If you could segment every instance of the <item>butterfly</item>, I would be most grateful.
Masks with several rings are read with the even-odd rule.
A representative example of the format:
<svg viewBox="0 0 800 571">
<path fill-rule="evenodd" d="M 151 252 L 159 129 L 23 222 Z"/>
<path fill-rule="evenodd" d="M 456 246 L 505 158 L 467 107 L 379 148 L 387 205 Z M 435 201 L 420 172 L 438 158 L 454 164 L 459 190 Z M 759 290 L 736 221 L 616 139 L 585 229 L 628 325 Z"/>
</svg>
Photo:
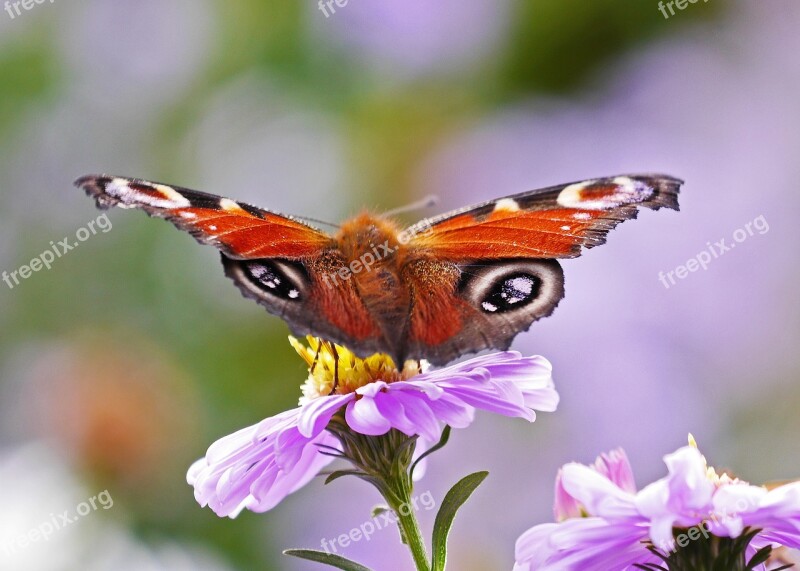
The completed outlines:
<svg viewBox="0 0 800 571">
<path fill-rule="evenodd" d="M 404 229 L 390 218 L 365 212 L 343 223 L 335 234 L 328 234 L 305 220 L 214 195 L 144 180 L 105 175 L 87 175 L 75 181 L 103 210 L 112 206 L 141 209 L 151 216 L 164 218 L 199 240 L 220 250 L 225 272 L 244 294 L 287 322 L 294 335 L 314 335 L 345 346 L 363 358 L 377 352 L 389 354 L 399 365 L 407 359 L 425 359 L 438 366 L 464 355 L 488 349 L 507 349 L 517 334 L 528 329 L 534 321 L 550 315 L 564 295 L 564 275 L 558 259 L 578 257 L 584 249 L 604 244 L 607 233 L 623 220 L 635 218 L 639 208 L 678 210 L 678 193 L 683 181 L 666 175 L 646 174 L 599 178 L 535 190 L 477 204 L 421 221 Z"/>
</svg>

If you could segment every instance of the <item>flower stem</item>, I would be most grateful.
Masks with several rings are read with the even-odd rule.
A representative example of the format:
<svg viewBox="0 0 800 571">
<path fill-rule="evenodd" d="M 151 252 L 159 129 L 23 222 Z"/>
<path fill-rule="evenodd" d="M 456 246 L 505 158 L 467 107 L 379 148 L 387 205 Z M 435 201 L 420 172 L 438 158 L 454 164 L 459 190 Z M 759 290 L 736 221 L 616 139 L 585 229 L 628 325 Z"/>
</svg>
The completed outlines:
<svg viewBox="0 0 800 571">
<path fill-rule="evenodd" d="M 386 500 L 397 516 L 399 525 L 404 543 L 409 546 L 417 571 L 431 571 L 425 544 L 411 500 L 411 494 L 412 486 L 409 478 L 401 478 L 402 482 L 396 482 L 400 485 L 394 487 L 393 494 L 387 494 Z"/>
<path fill-rule="evenodd" d="M 332 418 L 327 429 L 338 438 L 342 445 L 341 456 L 347 459 L 358 471 L 356 475 L 376 487 L 398 519 L 398 523 L 402 540 L 409 547 L 417 571 L 431 571 L 431 565 L 416 515 L 416 510 L 411 497 L 413 489 L 412 470 L 412 462 L 417 437 L 409 437 L 401 432 L 393 429 L 384 435 L 370 436 L 354 432 L 349 429 L 343 416 L 337 415 Z"/>
</svg>

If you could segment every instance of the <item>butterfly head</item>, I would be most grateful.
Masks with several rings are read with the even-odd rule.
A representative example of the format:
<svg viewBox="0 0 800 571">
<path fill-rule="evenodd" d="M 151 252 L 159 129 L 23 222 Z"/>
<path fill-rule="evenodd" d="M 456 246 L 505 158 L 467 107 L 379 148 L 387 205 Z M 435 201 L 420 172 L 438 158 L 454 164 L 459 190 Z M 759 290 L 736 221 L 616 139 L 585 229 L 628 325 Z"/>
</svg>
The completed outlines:
<svg viewBox="0 0 800 571">
<path fill-rule="evenodd" d="M 392 220 L 365 212 L 344 223 L 336 237 L 340 250 L 346 259 L 350 261 L 359 259 L 370 253 L 380 260 L 386 260 L 391 258 L 402 249 L 403 243 L 401 230 Z"/>
</svg>

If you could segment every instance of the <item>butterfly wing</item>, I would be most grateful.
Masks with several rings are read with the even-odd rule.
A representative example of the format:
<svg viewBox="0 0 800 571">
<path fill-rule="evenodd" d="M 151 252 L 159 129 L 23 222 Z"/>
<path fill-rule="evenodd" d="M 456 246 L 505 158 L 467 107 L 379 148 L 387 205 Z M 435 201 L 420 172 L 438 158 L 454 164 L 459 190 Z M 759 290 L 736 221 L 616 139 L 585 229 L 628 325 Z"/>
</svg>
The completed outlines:
<svg viewBox="0 0 800 571">
<path fill-rule="evenodd" d="M 75 184 L 96 200 L 98 207 L 138 208 L 153 216 L 164 218 L 195 237 L 199 242 L 217 247 L 221 252 L 226 275 L 234 281 L 244 295 L 255 300 L 269 311 L 285 320 L 296 335 L 314 334 L 349 346 L 360 353 L 375 352 L 381 347 L 381 335 L 352 281 L 344 280 L 323 285 L 324 276 L 333 275 L 346 264 L 333 238 L 300 220 L 229 199 L 188 189 L 136 179 L 102 175 L 90 175 L 78 179 Z"/>
<path fill-rule="evenodd" d="M 428 250 L 439 259 L 456 261 L 480 259 L 519 258 L 572 258 L 580 255 L 583 247 L 590 248 L 604 243 L 607 233 L 622 221 L 636 217 L 639 208 L 659 209 L 663 207 L 678 210 L 677 196 L 682 180 L 663 175 L 631 175 L 595 179 L 531 191 L 463 208 L 419 223 L 406 230 L 412 237 L 412 244 Z"/>
<path fill-rule="evenodd" d="M 201 243 L 214 245 L 229 257 L 239 259 L 268 258 L 276 257 L 297 258 L 312 255 L 329 246 L 332 242 L 331 238 L 317 229 L 296 219 L 225 198 L 184 188 L 136 179 L 101 175 L 91 175 L 79 178 L 75 184 L 96 200 L 97 206 L 104 209 L 113 206 L 124 208 L 138 208 L 153 216 L 164 218 L 180 229 L 190 233 Z"/>
<path fill-rule="evenodd" d="M 636 217 L 639 208 L 678 208 L 677 196 L 682 181 L 665 175 L 630 175 L 595 179 L 536 190 L 463 208 L 419 223 L 406 230 L 412 253 L 405 269 L 413 302 L 408 328 L 406 347 L 409 356 L 424 356 L 435 363 L 442 363 L 463 354 L 488 349 L 507 349 L 518 333 L 528 329 L 534 321 L 551 314 L 564 294 L 563 273 L 556 259 L 578 257 L 583 249 L 603 244 L 609 231 L 622 221 Z"/>
<path fill-rule="evenodd" d="M 405 335 L 404 355 L 410 358 L 424 358 L 436 365 L 442 365 L 465 354 L 478 352 L 487 349 L 507 349 L 517 334 L 528 329 L 533 321 L 550 315 L 564 295 L 564 282 L 562 269 L 556 260 L 510 259 L 458 264 L 448 261 L 419 258 L 408 262 L 402 270 L 410 291 L 411 307 Z"/>
</svg>

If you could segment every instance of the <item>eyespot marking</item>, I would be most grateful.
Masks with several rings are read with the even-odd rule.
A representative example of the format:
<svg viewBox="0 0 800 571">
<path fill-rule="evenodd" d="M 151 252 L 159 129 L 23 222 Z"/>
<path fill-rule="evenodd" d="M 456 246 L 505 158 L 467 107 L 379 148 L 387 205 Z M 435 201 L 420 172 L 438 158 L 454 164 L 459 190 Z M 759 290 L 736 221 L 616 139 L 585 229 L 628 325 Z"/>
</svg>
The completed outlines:
<svg viewBox="0 0 800 571">
<path fill-rule="evenodd" d="M 270 296 L 286 301 L 298 301 L 301 297 L 302 282 L 303 278 L 298 270 L 289 264 L 278 261 L 264 260 L 242 262 L 241 268 L 251 284 L 260 291 L 262 296 Z"/>
<path fill-rule="evenodd" d="M 463 266 L 459 291 L 461 296 L 482 313 L 489 315 L 505 314 L 506 318 L 513 320 L 533 320 L 549 313 L 563 295 L 563 274 L 558 264 L 551 260 L 506 260 L 477 266 Z"/>
</svg>

